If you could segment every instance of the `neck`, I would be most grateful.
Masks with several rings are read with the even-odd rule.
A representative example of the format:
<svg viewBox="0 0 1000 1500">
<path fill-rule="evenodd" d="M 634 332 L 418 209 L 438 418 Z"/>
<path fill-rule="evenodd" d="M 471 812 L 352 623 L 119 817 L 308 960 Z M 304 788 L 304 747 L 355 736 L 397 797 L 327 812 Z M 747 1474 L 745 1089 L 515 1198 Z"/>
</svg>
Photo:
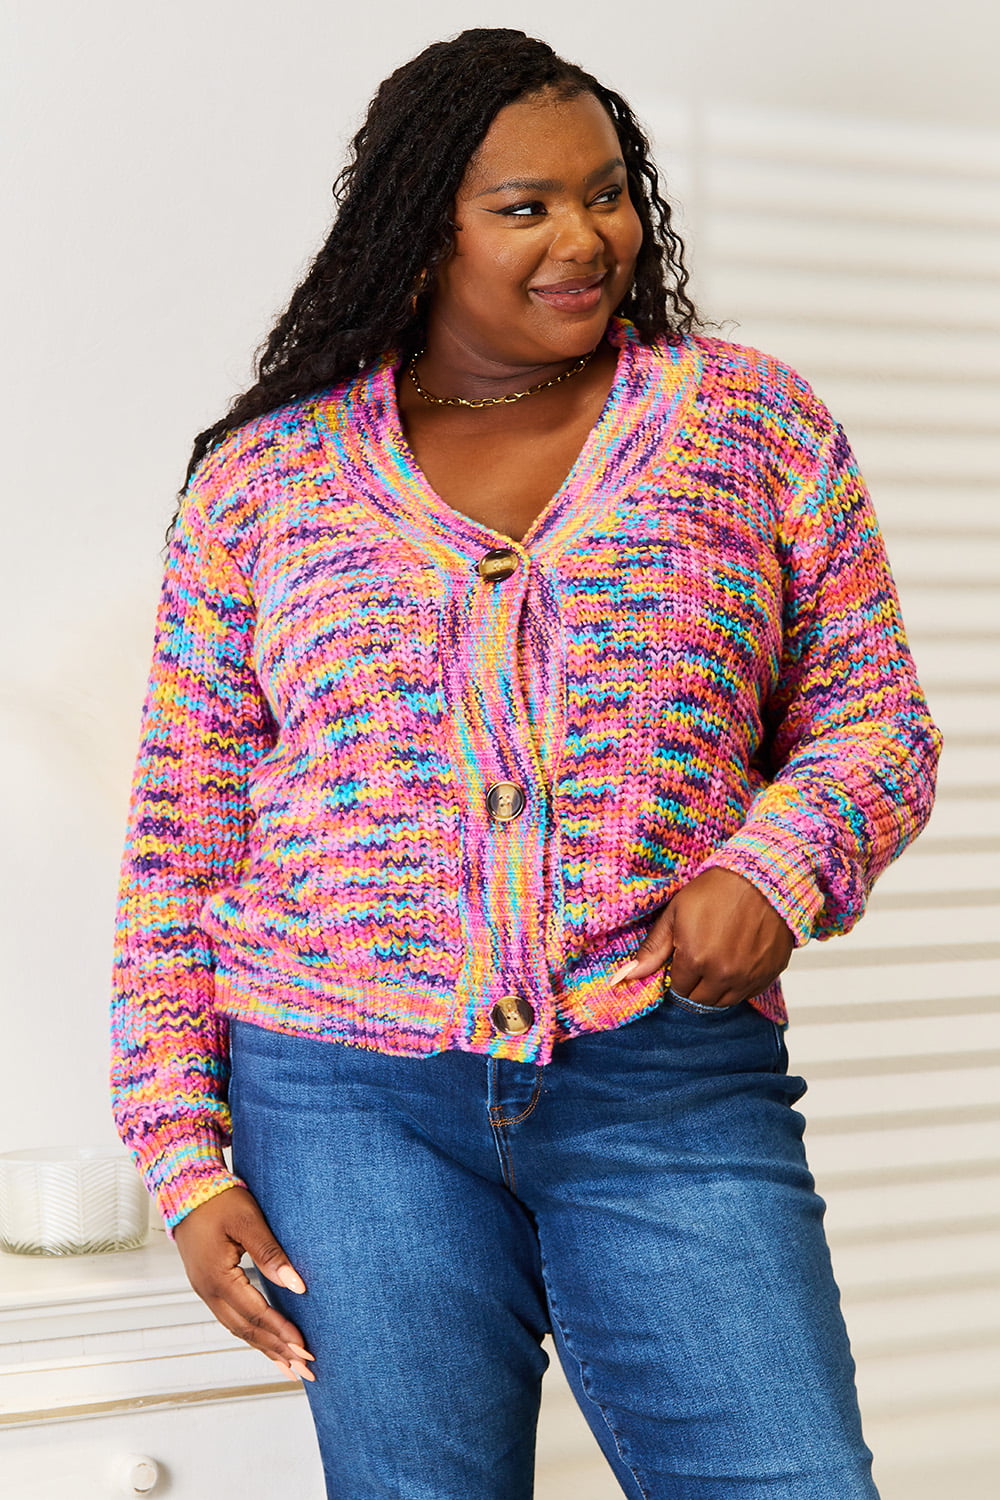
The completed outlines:
<svg viewBox="0 0 1000 1500">
<path fill-rule="evenodd" d="M 560 357 L 539 360 L 523 359 L 485 349 L 447 327 L 432 322 L 428 327 L 425 347 L 419 358 L 419 382 L 433 394 L 467 400 L 494 399 L 513 394 L 554 378 L 573 368 L 590 349 L 583 348 Z M 597 349 L 606 347 L 602 338 Z"/>
</svg>

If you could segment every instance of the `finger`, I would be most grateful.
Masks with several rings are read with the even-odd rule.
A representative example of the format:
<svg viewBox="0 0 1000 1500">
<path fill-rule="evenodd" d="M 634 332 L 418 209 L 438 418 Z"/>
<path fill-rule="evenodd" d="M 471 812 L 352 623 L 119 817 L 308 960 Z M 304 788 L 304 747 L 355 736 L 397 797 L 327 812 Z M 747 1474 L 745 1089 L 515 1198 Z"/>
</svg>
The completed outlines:
<svg viewBox="0 0 1000 1500">
<path fill-rule="evenodd" d="M 300 1330 L 279 1312 L 250 1282 L 241 1267 L 236 1267 L 216 1286 L 207 1289 L 206 1299 L 215 1314 L 231 1332 L 267 1355 L 289 1365 L 314 1358 L 304 1346 Z"/>
<path fill-rule="evenodd" d="M 288 1345 L 271 1343 L 265 1331 L 242 1317 L 232 1315 L 231 1310 L 222 1304 L 213 1309 L 217 1320 L 235 1336 L 270 1359 L 289 1377 L 312 1381 L 317 1378 L 302 1359 L 289 1356 Z"/>
<path fill-rule="evenodd" d="M 743 988 L 734 986 L 729 980 L 721 978 L 713 979 L 710 974 L 704 974 L 689 989 L 680 992 L 699 1005 L 707 1005 L 722 1009 L 736 1004 L 746 996 Z"/>
<path fill-rule="evenodd" d="M 694 998 L 694 992 L 702 981 L 703 976 L 701 967 L 675 949 L 671 960 L 668 978 L 669 987 L 676 994 L 684 998 Z"/>
<path fill-rule="evenodd" d="M 635 951 L 631 958 L 618 967 L 608 978 L 609 984 L 616 985 L 627 979 L 631 981 L 645 978 L 669 964 L 674 948 L 673 929 L 675 920 L 669 903 L 664 913 L 657 919 Z"/>
<path fill-rule="evenodd" d="M 262 1216 L 248 1216 L 246 1223 L 240 1226 L 238 1241 L 250 1256 L 261 1273 L 274 1283 L 280 1285 L 297 1294 L 303 1294 L 306 1290 L 305 1284 L 279 1243 L 270 1232 Z"/>
<path fill-rule="evenodd" d="M 244 1313 L 235 1311 L 229 1304 L 214 1298 L 209 1305 L 217 1321 L 231 1334 L 278 1364 L 285 1370 L 290 1370 L 292 1357 L 288 1346 L 262 1324 L 256 1321 L 254 1315 L 247 1317 Z"/>
<path fill-rule="evenodd" d="M 254 1290 L 263 1293 L 265 1301 L 269 1306 L 273 1306 L 261 1282 L 257 1268 L 250 1260 L 249 1256 L 245 1255 L 240 1260 L 235 1268 L 244 1272 Z M 294 1357 L 312 1362 L 316 1357 L 299 1343 L 289 1340 L 288 1347 Z M 286 1318 L 285 1323 L 294 1330 L 294 1326 Z"/>
<path fill-rule="evenodd" d="M 250 1345 L 255 1349 L 266 1356 L 281 1372 L 288 1380 L 309 1380 L 314 1382 L 317 1378 L 307 1366 L 297 1359 L 288 1360 L 273 1352 L 255 1345 Z M 238 1327 L 228 1328 L 236 1337 L 240 1337 Z M 224 1318 L 217 1314 L 218 1321 L 224 1326 L 229 1327 Z"/>
</svg>

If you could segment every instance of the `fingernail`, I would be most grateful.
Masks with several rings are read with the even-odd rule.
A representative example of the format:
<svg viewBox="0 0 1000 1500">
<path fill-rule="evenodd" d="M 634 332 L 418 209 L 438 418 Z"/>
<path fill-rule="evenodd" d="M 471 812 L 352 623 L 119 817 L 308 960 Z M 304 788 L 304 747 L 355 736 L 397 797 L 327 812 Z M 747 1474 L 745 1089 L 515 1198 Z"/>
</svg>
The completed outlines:
<svg viewBox="0 0 1000 1500">
<path fill-rule="evenodd" d="M 294 1372 L 288 1364 L 278 1360 L 274 1360 L 274 1362 L 282 1372 L 286 1379 L 294 1380 L 297 1378 Z"/>
<path fill-rule="evenodd" d="M 315 1381 L 315 1376 L 301 1361 L 295 1360 L 291 1360 L 291 1368 L 299 1378 L 311 1381 Z"/>
<path fill-rule="evenodd" d="M 636 969 L 639 965 L 639 960 L 633 960 L 622 965 L 611 974 L 608 981 L 611 984 L 615 984 L 626 977 Z"/>
<path fill-rule="evenodd" d="M 294 1343 L 289 1343 L 288 1346 L 292 1353 L 302 1359 L 312 1361 L 316 1358 L 308 1351 Z"/>
<path fill-rule="evenodd" d="M 276 1273 L 278 1281 L 291 1291 L 302 1294 L 306 1291 L 305 1283 L 290 1265 L 283 1265 Z"/>
</svg>

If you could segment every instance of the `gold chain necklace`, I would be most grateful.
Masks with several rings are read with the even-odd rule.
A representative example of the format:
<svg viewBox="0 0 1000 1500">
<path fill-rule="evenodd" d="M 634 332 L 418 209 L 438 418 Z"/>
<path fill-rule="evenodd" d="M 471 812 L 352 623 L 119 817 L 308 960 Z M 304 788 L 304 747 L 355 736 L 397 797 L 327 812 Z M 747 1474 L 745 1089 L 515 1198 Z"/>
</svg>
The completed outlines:
<svg viewBox="0 0 1000 1500">
<path fill-rule="evenodd" d="M 408 373 L 419 395 L 430 404 L 480 408 L 500 404 L 509 404 L 567 380 L 583 370 L 592 358 L 596 350 L 592 350 L 580 358 L 572 367 L 553 378 L 534 385 L 522 391 L 493 398 L 484 398 L 472 400 L 456 397 L 440 397 L 429 392 L 421 385 L 416 373 L 416 363 L 425 351 L 422 347 L 409 360 Z"/>
</svg>

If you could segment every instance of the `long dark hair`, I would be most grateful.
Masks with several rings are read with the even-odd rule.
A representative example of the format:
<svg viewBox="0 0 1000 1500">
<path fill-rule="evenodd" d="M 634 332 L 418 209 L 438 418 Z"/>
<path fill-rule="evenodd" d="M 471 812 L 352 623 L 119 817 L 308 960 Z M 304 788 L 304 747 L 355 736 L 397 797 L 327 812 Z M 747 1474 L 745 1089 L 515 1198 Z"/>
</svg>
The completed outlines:
<svg viewBox="0 0 1000 1500">
<path fill-rule="evenodd" d="M 253 418 L 345 379 L 381 359 L 391 348 L 405 357 L 419 347 L 435 268 L 451 251 L 453 202 L 467 166 L 500 109 L 523 96 L 550 89 L 563 99 L 590 92 L 603 104 L 615 127 L 626 165 L 629 193 L 644 230 L 633 286 L 617 311 L 634 322 L 641 341 L 676 340 L 700 324 L 688 294 L 682 242 L 672 224 L 670 206 L 661 195 L 647 137 L 624 99 L 577 66 L 560 58 L 548 45 L 517 30 L 476 28 L 432 45 L 390 75 L 378 88 L 332 191 L 339 210 L 328 238 L 255 358 L 256 383 L 234 399 L 226 415 L 196 437 L 187 473 L 187 484 L 202 458 L 230 431 Z"/>
</svg>

